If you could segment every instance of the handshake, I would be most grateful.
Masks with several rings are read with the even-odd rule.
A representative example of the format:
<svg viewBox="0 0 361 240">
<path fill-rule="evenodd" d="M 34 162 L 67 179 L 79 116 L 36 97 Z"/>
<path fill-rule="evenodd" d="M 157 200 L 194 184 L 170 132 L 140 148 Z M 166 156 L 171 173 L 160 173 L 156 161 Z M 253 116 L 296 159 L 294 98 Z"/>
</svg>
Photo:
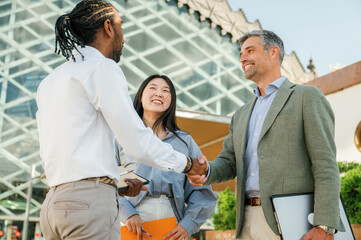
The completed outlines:
<svg viewBox="0 0 361 240">
<path fill-rule="evenodd" d="M 192 185 L 196 187 L 202 186 L 203 184 L 207 179 L 207 177 L 209 169 L 209 165 L 207 160 L 205 156 L 201 155 L 197 158 L 199 159 L 188 157 L 187 158 L 187 164 L 184 170 L 183 171 L 187 176 L 190 183 Z M 133 197 L 138 195 L 141 191 L 147 191 L 149 187 L 143 186 L 143 184 L 140 180 L 136 179 L 127 179 L 125 180 L 129 187 L 127 190 L 119 191 L 117 192 L 121 195 L 129 196 Z"/>
<path fill-rule="evenodd" d="M 196 186 L 202 186 L 202 185 L 207 179 L 209 168 L 208 162 L 205 156 L 204 155 L 200 155 L 199 157 L 198 155 L 198 159 L 189 157 L 187 157 L 188 162 L 186 167 L 183 172 L 184 174 L 185 172 L 191 185 Z"/>
</svg>

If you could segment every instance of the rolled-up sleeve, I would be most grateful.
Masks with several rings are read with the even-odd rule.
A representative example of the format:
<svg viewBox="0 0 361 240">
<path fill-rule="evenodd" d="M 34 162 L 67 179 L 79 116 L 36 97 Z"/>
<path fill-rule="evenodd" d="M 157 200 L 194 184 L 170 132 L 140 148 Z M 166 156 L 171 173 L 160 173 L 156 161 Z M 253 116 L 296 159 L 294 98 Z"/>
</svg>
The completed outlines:
<svg viewBox="0 0 361 240">
<path fill-rule="evenodd" d="M 166 171 L 170 171 L 183 172 L 187 162 L 185 155 L 175 151 L 170 144 L 163 143 L 158 137 L 154 135 L 151 128 L 146 128 L 134 109 L 131 99 L 128 92 L 126 79 L 121 69 L 111 60 L 107 59 L 100 64 L 93 72 L 87 83 L 87 93 L 90 101 L 95 109 L 101 112 L 113 133 L 126 154 L 143 163 Z M 113 108 L 115 102 L 117 107 Z"/>
<path fill-rule="evenodd" d="M 131 203 L 126 199 L 122 196 L 119 196 L 119 206 L 120 212 L 119 217 L 120 215 L 120 221 L 124 223 L 125 223 L 128 218 L 134 215 L 139 214 L 135 209 Z"/>
</svg>

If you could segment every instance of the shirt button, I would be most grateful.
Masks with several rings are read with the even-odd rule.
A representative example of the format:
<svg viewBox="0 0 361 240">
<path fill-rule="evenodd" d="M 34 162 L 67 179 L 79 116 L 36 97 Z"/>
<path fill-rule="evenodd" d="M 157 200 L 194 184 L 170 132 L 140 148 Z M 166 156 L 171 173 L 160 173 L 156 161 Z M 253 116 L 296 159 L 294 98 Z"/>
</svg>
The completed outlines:
<svg viewBox="0 0 361 240">
<path fill-rule="evenodd" d="M 253 174 L 252 172 L 251 176 L 255 176 L 254 172 Z"/>
<path fill-rule="evenodd" d="M 255 133 L 254 135 L 257 136 L 259 134 Z"/>
<path fill-rule="evenodd" d="M 264 102 L 264 100 L 261 101 Z"/>
</svg>

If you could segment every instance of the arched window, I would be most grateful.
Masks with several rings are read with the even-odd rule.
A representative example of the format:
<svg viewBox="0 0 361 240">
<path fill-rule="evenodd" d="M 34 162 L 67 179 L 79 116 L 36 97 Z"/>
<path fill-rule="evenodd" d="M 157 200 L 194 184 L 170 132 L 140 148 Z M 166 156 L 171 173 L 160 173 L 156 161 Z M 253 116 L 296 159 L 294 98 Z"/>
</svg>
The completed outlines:
<svg viewBox="0 0 361 240">
<path fill-rule="evenodd" d="M 356 129 L 354 138 L 356 147 L 357 147 L 357 148 L 361 153 L 361 123 L 360 121 Z"/>
</svg>

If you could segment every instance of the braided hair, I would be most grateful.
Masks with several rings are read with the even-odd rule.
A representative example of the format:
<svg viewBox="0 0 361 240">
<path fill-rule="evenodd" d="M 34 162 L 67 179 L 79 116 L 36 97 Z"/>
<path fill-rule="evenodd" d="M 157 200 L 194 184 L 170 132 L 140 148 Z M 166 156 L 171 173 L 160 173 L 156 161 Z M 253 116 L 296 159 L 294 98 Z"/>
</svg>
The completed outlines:
<svg viewBox="0 0 361 240">
<path fill-rule="evenodd" d="M 61 53 L 68 61 L 70 57 L 75 61 L 75 58 L 72 52 L 74 48 L 81 54 L 83 61 L 85 57 L 78 51 L 77 46 L 79 45 L 83 47 L 93 42 L 98 29 L 102 26 L 105 20 L 109 19 L 113 25 L 114 13 L 114 9 L 113 5 L 103 0 L 81 0 L 70 13 L 62 15 L 58 18 L 55 24 L 55 53 L 59 54 Z"/>
</svg>

